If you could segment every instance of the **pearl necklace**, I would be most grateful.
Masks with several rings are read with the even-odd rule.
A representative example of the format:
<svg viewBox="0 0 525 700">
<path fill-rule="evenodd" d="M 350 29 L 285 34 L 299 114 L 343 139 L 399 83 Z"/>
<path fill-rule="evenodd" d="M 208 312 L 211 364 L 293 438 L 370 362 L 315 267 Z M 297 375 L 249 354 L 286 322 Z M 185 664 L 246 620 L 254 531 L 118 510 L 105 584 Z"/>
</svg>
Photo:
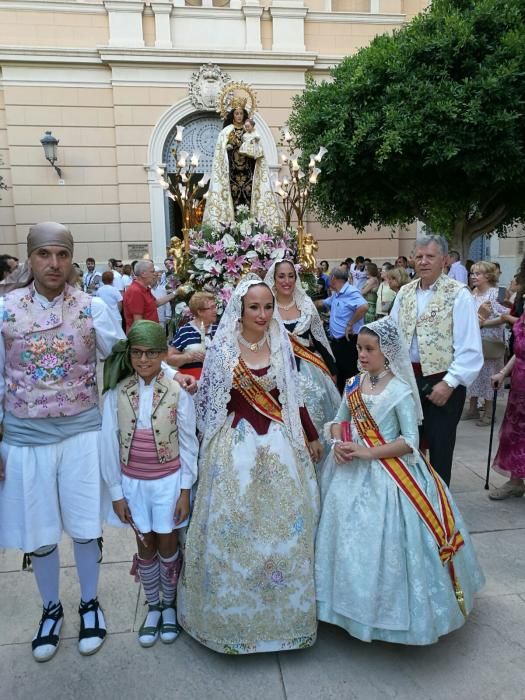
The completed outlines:
<svg viewBox="0 0 525 700">
<path fill-rule="evenodd" d="M 375 389 L 379 381 L 388 374 L 390 370 L 389 369 L 385 369 L 385 370 L 377 375 L 372 375 L 368 372 L 366 373 L 372 390 L 376 390 Z"/>
<path fill-rule="evenodd" d="M 284 305 L 277 303 L 278 308 L 286 311 L 291 309 L 296 304 L 295 299 L 291 299 L 293 300 L 288 304 Z"/>
<path fill-rule="evenodd" d="M 248 341 L 239 333 L 237 337 L 240 343 L 254 353 L 258 351 L 262 348 L 264 344 L 268 342 L 269 338 L 268 334 L 266 331 L 264 335 L 260 341 L 252 343 Z"/>
</svg>

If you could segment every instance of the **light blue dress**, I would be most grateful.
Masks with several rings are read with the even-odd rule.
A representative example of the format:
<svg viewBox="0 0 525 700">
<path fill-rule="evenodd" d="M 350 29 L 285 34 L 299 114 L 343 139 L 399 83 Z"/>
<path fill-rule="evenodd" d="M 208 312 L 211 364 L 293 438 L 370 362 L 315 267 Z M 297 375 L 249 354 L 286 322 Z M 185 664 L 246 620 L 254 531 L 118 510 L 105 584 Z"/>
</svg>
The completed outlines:
<svg viewBox="0 0 525 700">
<path fill-rule="evenodd" d="M 321 481 L 322 513 L 316 541 L 316 594 L 319 619 L 339 626 L 362 641 L 380 640 L 411 645 L 424 645 L 436 642 L 438 638 L 462 626 L 465 621 L 457 602 L 447 566 L 442 565 L 435 541 L 412 505 L 379 461 L 358 459 L 342 465 L 335 464 L 332 451 L 323 465 Z M 414 401 L 408 385 L 395 376 L 378 396 L 362 395 L 386 442 L 402 436 L 410 447 L 418 448 L 418 433 Z M 457 526 L 466 542 L 453 559 L 457 577 L 463 590 L 467 612 L 471 611 L 475 594 L 483 585 L 484 579 L 463 519 L 447 489 Z M 439 514 L 439 502 L 434 481 L 419 454 L 415 451 L 402 458 Z M 351 420 L 346 399 L 342 400 L 335 422 Z M 352 421 L 352 440 L 362 444 Z"/>
</svg>

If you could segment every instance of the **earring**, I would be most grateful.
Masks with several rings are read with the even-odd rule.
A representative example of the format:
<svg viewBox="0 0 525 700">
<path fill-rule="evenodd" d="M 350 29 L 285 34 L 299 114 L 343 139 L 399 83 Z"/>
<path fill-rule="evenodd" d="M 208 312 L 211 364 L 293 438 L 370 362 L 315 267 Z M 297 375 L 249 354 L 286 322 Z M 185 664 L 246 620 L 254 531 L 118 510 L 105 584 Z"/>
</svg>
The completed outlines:
<svg viewBox="0 0 525 700">
<path fill-rule="evenodd" d="M 389 362 L 388 358 L 385 358 L 384 366 L 385 370 L 388 370 L 390 365 L 390 360 Z"/>
</svg>

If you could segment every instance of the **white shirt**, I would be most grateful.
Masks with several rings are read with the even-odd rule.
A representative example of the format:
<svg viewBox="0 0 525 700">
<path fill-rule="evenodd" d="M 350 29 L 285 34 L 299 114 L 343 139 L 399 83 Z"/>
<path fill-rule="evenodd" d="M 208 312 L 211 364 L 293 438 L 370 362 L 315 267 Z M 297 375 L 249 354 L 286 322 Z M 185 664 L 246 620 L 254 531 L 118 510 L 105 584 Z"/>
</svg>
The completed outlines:
<svg viewBox="0 0 525 700">
<path fill-rule="evenodd" d="M 117 391 L 114 389 L 107 392 L 103 409 L 101 440 L 101 468 L 102 476 L 109 489 L 112 501 L 123 499 L 121 481 L 122 477 L 121 472 L 118 434 L 117 403 Z M 197 479 L 197 461 L 199 445 L 196 435 L 196 419 L 193 399 L 187 392 L 181 389 L 177 409 L 177 421 L 181 468 L 181 489 L 190 489 Z M 141 429 L 151 429 L 151 420 L 153 395 L 155 384 L 154 380 L 147 386 L 139 376 L 139 405 L 136 428 Z M 162 367 L 166 378 L 173 380 L 176 372 L 163 362 Z"/>
<path fill-rule="evenodd" d="M 123 274 L 121 277 L 122 277 L 122 282 L 124 290 L 125 289 L 132 283 L 133 279 L 130 275 Z"/>
<path fill-rule="evenodd" d="M 106 358 L 111 352 L 114 345 L 118 340 L 125 339 L 125 335 L 121 325 L 116 322 L 112 316 L 107 305 L 102 300 L 92 296 L 91 311 L 96 340 L 96 347 L 102 359 Z M 5 379 L 4 375 L 5 365 L 5 346 L 3 334 L 0 332 L 0 423 L 3 419 L 4 415 L 3 400 L 5 393 Z M 60 303 L 59 298 L 63 294 L 51 301 L 35 291 L 35 298 L 44 308 L 48 308 L 56 303 Z M 4 302 L 4 298 L 0 296 L 0 320 L 3 316 Z"/>
<path fill-rule="evenodd" d="M 121 292 L 123 292 L 125 287 L 124 286 L 124 282 L 122 274 L 120 273 L 115 269 L 112 270 L 114 278 L 112 285 L 114 287 Z"/>
<path fill-rule="evenodd" d="M 459 261 L 452 263 L 452 264 L 448 273 L 448 277 L 453 279 L 464 284 L 468 284 L 468 273 L 466 267 Z"/>
<path fill-rule="evenodd" d="M 157 307 L 157 311 L 159 319 L 159 323 L 163 325 L 171 318 L 171 305 L 169 302 L 165 302 L 165 303 Z M 166 287 L 159 284 L 154 287 L 150 288 L 153 295 L 157 300 L 167 295 Z"/>
<path fill-rule="evenodd" d="M 468 387 L 476 378 L 483 365 L 483 357 L 481 345 L 481 338 L 475 303 L 469 290 L 465 287 L 460 290 L 455 299 L 452 313 L 453 317 L 453 359 L 444 378 L 445 382 L 454 388 L 461 384 Z M 416 290 L 417 306 L 417 319 L 421 316 L 431 299 L 435 291 L 434 285 L 424 291 L 418 283 Z M 420 357 L 416 333 L 414 333 L 410 347 L 410 358 L 413 363 L 420 363 Z M 394 302 L 390 315 L 393 320 L 399 322 L 399 294 Z"/>
<path fill-rule="evenodd" d="M 365 285 L 368 279 L 367 273 L 364 269 L 362 270 L 355 269 L 352 273 L 353 278 L 354 282 L 354 286 L 355 286 L 361 291 Z"/>
<path fill-rule="evenodd" d="M 100 287 L 96 293 L 97 297 L 101 298 L 108 307 L 113 317 L 118 323 L 122 323 L 122 317 L 118 307 L 118 304 L 122 302 L 122 295 L 116 288 L 109 284 L 105 284 Z"/>
</svg>

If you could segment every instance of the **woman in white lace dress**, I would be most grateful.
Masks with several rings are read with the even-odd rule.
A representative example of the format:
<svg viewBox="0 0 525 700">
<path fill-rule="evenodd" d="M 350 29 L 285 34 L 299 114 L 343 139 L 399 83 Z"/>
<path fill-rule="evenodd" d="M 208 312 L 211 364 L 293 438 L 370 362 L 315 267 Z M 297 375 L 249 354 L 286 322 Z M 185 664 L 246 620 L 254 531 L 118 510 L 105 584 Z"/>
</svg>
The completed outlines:
<svg viewBox="0 0 525 700">
<path fill-rule="evenodd" d="M 394 322 L 388 318 L 366 325 L 359 334 L 357 344 L 363 372 L 354 382 L 348 381 L 339 412 L 330 428 L 335 444 L 323 467 L 321 484 L 322 512 L 316 543 L 316 588 L 319 619 L 340 626 L 353 636 L 365 641 L 379 640 L 414 645 L 432 644 L 441 636 L 461 626 L 472 608 L 474 594 L 484 582 L 465 524 L 444 483 L 427 465 L 418 451 L 418 421 L 422 416 L 417 389 L 406 349 L 403 345 Z"/>
<path fill-rule="evenodd" d="M 305 443 L 305 434 L 313 457 L 320 460 L 322 451 L 317 432 L 301 402 L 299 380 L 286 330 L 274 315 L 274 299 L 269 287 L 259 279 L 244 279 L 238 285 L 223 315 L 211 347 L 207 352 L 196 401 L 198 428 L 203 434 L 199 464 L 200 474 L 195 504 L 186 542 L 186 557 L 178 596 L 179 622 L 190 635 L 214 651 L 237 654 L 294 649 L 311 646 L 316 639 L 316 615 L 314 577 L 314 542 L 318 516 L 318 491 L 314 468 Z"/>
<path fill-rule="evenodd" d="M 292 260 L 283 259 L 272 264 L 264 280 L 272 290 L 276 298 L 277 312 L 290 336 L 301 380 L 301 387 L 305 405 L 318 431 L 322 437 L 324 423 L 332 420 L 340 404 L 340 395 L 333 378 L 336 372 L 334 357 L 317 310 L 313 302 L 303 290 Z"/>
</svg>

